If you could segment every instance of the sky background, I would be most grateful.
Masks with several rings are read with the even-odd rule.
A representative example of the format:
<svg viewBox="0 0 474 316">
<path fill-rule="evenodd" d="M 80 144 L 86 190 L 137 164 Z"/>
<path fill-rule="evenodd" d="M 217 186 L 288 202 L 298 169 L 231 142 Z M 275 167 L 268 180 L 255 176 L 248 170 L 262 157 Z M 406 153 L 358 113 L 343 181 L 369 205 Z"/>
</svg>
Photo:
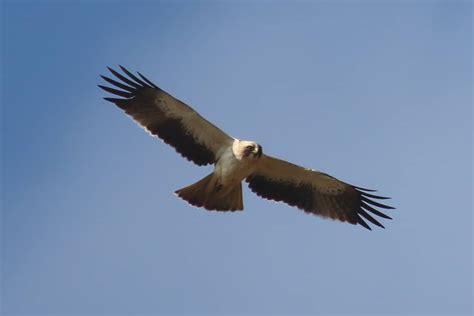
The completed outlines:
<svg viewBox="0 0 474 316">
<path fill-rule="evenodd" d="M 173 315 L 207 315 L 426 314 L 468 314 L 472 313 L 472 131 L 472 5 L 469 1 L 317 2 L 227 2 L 2 1 L 1 125 L 2 147 L 1 303 L 4 315 Z M 244 187 L 244 213 L 216 213 L 194 208 L 174 196 L 173 191 L 206 176 L 213 168 L 195 166 L 178 156 L 173 149 L 148 135 L 115 107 L 102 99 L 99 75 L 120 64 L 141 72 L 158 85 L 184 101 L 234 137 L 258 141 L 268 154 L 323 171 L 358 186 L 378 189 L 381 195 L 391 196 L 393 221 L 383 220 L 386 229 L 374 230 L 318 218 L 282 204 L 262 200 Z"/>
</svg>

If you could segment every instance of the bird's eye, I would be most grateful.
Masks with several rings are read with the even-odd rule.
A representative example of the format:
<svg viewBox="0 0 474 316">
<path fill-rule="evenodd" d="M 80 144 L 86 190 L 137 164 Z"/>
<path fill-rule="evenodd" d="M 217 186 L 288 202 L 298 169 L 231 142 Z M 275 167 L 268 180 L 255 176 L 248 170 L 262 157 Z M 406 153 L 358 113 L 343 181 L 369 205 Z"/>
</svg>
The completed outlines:
<svg viewBox="0 0 474 316">
<path fill-rule="evenodd" d="M 252 149 L 255 147 L 253 145 L 250 145 L 246 146 L 246 149 Z"/>
</svg>

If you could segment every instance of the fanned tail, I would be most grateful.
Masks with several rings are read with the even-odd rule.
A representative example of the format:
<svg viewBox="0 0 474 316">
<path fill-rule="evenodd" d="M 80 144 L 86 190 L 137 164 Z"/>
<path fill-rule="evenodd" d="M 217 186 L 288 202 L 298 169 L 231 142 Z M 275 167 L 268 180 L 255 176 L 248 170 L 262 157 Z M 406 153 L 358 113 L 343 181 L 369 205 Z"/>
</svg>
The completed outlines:
<svg viewBox="0 0 474 316">
<path fill-rule="evenodd" d="M 208 210 L 225 211 L 232 211 L 243 210 L 242 192 L 241 183 L 239 183 L 232 187 L 224 187 L 219 184 L 213 173 L 193 184 L 178 190 L 175 192 L 178 196 L 192 205 L 199 207 L 203 207 Z"/>
</svg>

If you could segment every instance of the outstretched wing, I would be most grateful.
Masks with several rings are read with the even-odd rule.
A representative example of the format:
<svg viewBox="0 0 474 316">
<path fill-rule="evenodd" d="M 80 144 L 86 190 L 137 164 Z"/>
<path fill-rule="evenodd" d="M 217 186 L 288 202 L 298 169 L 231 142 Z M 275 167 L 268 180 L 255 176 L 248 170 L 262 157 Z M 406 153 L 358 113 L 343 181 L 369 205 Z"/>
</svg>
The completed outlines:
<svg viewBox="0 0 474 316">
<path fill-rule="evenodd" d="M 251 190 L 258 195 L 264 198 L 277 201 L 281 201 L 310 213 L 352 224 L 359 224 L 366 228 L 371 229 L 364 219 L 380 227 L 385 227 L 371 216 L 375 215 L 388 219 L 392 218 L 374 208 L 392 209 L 394 208 L 375 201 L 388 198 L 366 193 L 374 191 L 353 186 L 338 180 L 324 173 L 301 167 L 263 154 L 256 170 L 245 179 Z"/>
<path fill-rule="evenodd" d="M 108 68 L 118 81 L 104 76 L 100 76 L 114 88 L 98 85 L 102 89 L 121 98 L 104 97 L 104 99 L 113 103 L 123 110 L 136 122 L 151 134 L 160 138 L 166 143 L 174 147 L 182 156 L 198 165 L 205 165 L 214 163 L 225 148 L 232 145 L 233 139 L 201 116 L 189 106 L 165 92 L 138 72 L 136 76 L 120 65 L 124 75 L 112 69 Z"/>
</svg>

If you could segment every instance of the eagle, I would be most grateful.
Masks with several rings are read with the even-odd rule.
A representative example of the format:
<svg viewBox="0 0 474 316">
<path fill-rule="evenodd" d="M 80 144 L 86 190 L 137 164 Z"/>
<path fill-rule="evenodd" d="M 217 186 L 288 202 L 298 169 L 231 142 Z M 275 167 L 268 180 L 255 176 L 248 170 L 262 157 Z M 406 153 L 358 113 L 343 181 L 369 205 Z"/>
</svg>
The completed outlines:
<svg viewBox="0 0 474 316">
<path fill-rule="evenodd" d="M 230 136 L 207 120 L 192 108 L 157 86 L 139 72 L 134 74 L 120 65 L 121 73 L 107 66 L 114 79 L 100 75 L 111 86 L 97 85 L 115 97 L 103 97 L 122 110 L 151 135 L 160 139 L 171 146 L 186 159 L 200 166 L 214 164 L 213 172 L 195 183 L 175 191 L 176 195 L 194 206 L 217 211 L 243 211 L 242 181 L 246 182 L 251 190 L 260 197 L 294 206 L 308 213 L 364 227 L 371 230 L 366 220 L 374 225 L 385 228 L 373 215 L 386 219 L 392 218 L 377 209 L 394 209 L 379 202 L 389 197 L 374 195 L 372 190 L 351 185 L 322 172 L 307 168 L 264 154 L 261 145 L 253 141 L 238 139 Z"/>
</svg>

